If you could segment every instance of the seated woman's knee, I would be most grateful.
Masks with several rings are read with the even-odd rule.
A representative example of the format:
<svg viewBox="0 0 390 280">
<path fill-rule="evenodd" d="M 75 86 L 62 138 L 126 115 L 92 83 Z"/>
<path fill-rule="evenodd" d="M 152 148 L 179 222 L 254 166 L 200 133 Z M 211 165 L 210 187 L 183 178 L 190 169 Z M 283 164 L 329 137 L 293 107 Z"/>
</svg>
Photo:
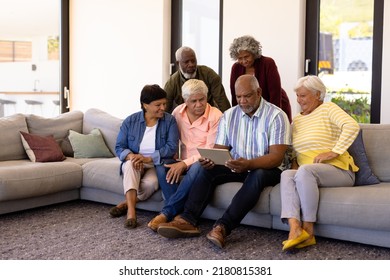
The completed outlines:
<svg viewBox="0 0 390 280">
<path fill-rule="evenodd" d="M 307 180 L 309 178 L 318 177 L 315 175 L 318 169 L 318 164 L 304 164 L 306 165 L 301 165 L 298 169 L 295 175 L 295 181 L 303 180 Z"/>
</svg>

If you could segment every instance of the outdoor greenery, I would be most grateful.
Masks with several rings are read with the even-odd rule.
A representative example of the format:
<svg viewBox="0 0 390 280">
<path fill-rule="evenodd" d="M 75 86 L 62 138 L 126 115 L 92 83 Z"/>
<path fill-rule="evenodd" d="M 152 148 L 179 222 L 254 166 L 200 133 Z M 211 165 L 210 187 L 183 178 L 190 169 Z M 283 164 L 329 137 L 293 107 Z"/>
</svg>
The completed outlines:
<svg viewBox="0 0 390 280">
<path fill-rule="evenodd" d="M 49 36 L 47 42 L 48 54 L 48 58 L 51 60 L 59 60 L 59 36 Z"/>
<path fill-rule="evenodd" d="M 347 99 L 344 94 L 340 92 L 338 93 L 330 100 L 339 106 L 343 109 L 350 115 L 359 123 L 370 123 L 370 111 L 371 107 L 369 103 L 368 97 L 361 97 L 356 99 L 350 100 Z"/>
<path fill-rule="evenodd" d="M 368 22 L 372 22 L 373 16 L 373 10 L 374 0 L 345 0 L 341 1 L 335 0 L 321 0 L 321 9 L 320 28 L 321 32 L 327 32 L 332 33 L 334 38 L 339 38 L 339 24 L 345 22 L 359 22 L 359 25 L 349 34 L 351 38 L 363 38 L 372 37 L 373 33 L 372 25 L 368 24 Z M 351 12 L 351 7 L 353 7 L 353 12 Z"/>
<path fill-rule="evenodd" d="M 320 31 L 324 33 L 329 33 L 333 35 L 333 40 L 337 40 L 340 36 L 340 25 L 343 23 L 355 23 L 355 25 L 351 25 L 348 31 L 348 38 L 353 39 L 372 38 L 373 34 L 373 10 L 374 0 L 321 0 L 320 15 Z M 332 94 L 332 101 L 338 105 L 354 118 L 358 123 L 370 123 L 370 112 L 371 108 L 370 101 L 370 95 L 366 92 L 362 92 L 357 89 L 338 88 Z M 350 11 L 353 6 L 353 12 Z"/>
</svg>

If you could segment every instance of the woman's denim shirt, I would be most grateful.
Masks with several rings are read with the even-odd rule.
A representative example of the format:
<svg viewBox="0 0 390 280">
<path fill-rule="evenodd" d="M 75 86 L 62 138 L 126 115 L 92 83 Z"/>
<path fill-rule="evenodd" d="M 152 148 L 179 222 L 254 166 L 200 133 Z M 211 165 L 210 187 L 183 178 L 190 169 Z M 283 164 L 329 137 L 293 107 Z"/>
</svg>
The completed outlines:
<svg viewBox="0 0 390 280">
<path fill-rule="evenodd" d="M 127 155 L 130 153 L 138 154 L 143 136 L 146 129 L 146 122 L 144 116 L 144 112 L 140 111 L 129 116 L 123 121 L 118 135 L 115 148 L 116 154 L 123 163 Z M 171 115 L 164 112 L 164 116 L 158 120 L 155 145 L 156 149 L 152 156 L 154 165 L 159 165 L 163 164 L 164 160 L 168 160 L 173 158 L 177 151 L 179 139 L 178 127 L 175 118 Z"/>
</svg>

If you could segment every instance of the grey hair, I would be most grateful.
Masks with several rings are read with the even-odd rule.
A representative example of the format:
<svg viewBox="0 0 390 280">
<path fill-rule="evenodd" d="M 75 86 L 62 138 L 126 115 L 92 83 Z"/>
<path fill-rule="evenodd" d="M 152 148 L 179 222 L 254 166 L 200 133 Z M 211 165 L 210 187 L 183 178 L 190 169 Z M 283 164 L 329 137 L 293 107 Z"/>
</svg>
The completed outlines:
<svg viewBox="0 0 390 280">
<path fill-rule="evenodd" d="M 183 84 L 182 89 L 182 96 L 185 102 L 189 99 L 191 95 L 201 93 L 199 94 L 203 94 L 207 99 L 208 90 L 208 88 L 206 85 L 202 80 L 194 79 L 189 79 Z"/>
<path fill-rule="evenodd" d="M 182 57 L 182 52 L 185 51 L 190 51 L 194 53 L 195 54 L 194 50 L 192 48 L 185 46 L 183 46 L 179 48 L 175 53 L 175 57 L 176 61 L 180 61 Z"/>
<path fill-rule="evenodd" d="M 314 95 L 319 92 L 320 94 L 320 101 L 323 101 L 325 97 L 326 93 L 326 87 L 322 81 L 318 76 L 313 75 L 309 75 L 307 76 L 301 77 L 297 82 L 294 88 L 294 91 L 296 91 L 300 88 L 303 87 L 307 89 L 313 93 L 313 95 Z"/>
<path fill-rule="evenodd" d="M 239 52 L 242 51 L 247 51 L 253 54 L 255 58 L 257 58 L 261 57 L 262 53 L 262 46 L 259 41 L 255 40 L 254 37 L 247 35 L 240 37 L 234 39 L 229 49 L 231 58 L 234 60 L 238 60 Z"/>
</svg>

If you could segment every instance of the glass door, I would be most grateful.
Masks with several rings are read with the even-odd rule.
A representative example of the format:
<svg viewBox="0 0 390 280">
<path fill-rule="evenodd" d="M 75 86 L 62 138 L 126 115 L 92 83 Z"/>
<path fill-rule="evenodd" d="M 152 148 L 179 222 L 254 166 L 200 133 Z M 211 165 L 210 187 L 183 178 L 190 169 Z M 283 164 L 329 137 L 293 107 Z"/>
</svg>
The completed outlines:
<svg viewBox="0 0 390 280">
<path fill-rule="evenodd" d="M 380 88 L 376 87 L 380 82 L 382 38 L 381 40 L 383 11 L 380 7 L 384 0 L 310 0 L 307 2 L 306 43 L 306 73 L 318 75 L 324 82 L 327 87 L 327 101 L 332 101 L 341 107 L 360 123 L 379 122 L 380 94 Z"/>
<path fill-rule="evenodd" d="M 0 112 L 0 116 L 7 116 L 17 113 L 34 114 L 49 117 L 58 115 L 63 111 L 61 99 L 62 85 L 60 64 L 61 52 L 60 38 L 61 18 L 61 0 L 0 0 Z"/>
<path fill-rule="evenodd" d="M 220 41 L 221 18 L 222 0 L 172 0 L 172 22 L 171 65 L 175 66 L 175 53 L 178 48 L 182 46 L 187 46 L 191 48 L 195 51 L 197 58 L 198 65 L 206 65 L 211 68 L 217 73 L 221 74 L 221 46 Z M 172 73 L 178 69 L 172 69 Z"/>
</svg>

